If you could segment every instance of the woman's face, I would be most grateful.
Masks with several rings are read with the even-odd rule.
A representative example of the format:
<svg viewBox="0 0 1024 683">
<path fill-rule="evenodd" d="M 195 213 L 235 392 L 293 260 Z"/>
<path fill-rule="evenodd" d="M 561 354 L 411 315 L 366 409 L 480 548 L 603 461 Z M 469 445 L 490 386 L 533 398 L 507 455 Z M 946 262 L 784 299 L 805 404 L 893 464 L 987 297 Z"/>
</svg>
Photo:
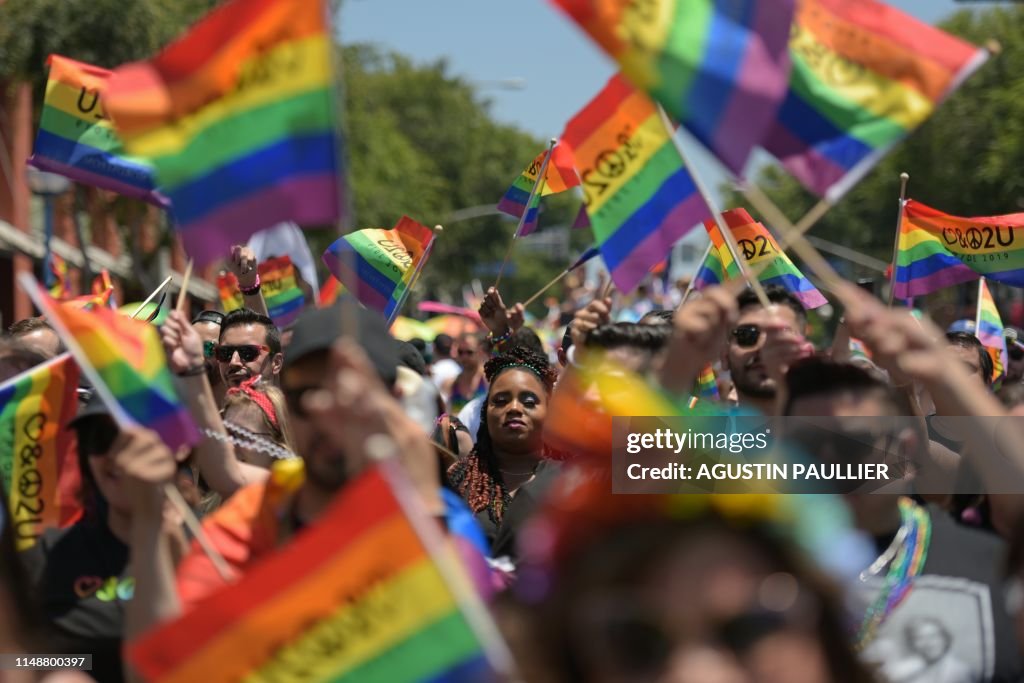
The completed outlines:
<svg viewBox="0 0 1024 683">
<path fill-rule="evenodd" d="M 223 417 L 225 421 L 230 422 L 268 440 L 273 443 L 278 443 L 278 438 L 267 425 L 262 410 L 250 400 L 241 403 L 233 404 L 226 408 Z M 235 445 L 235 453 L 240 461 L 260 467 L 269 469 L 274 459 L 268 454 L 248 448 Z"/>
<path fill-rule="evenodd" d="M 496 448 L 513 452 L 539 452 L 548 399 L 543 383 L 532 371 L 514 368 L 500 373 L 491 385 L 487 404 L 486 423 L 491 440 Z"/>
</svg>

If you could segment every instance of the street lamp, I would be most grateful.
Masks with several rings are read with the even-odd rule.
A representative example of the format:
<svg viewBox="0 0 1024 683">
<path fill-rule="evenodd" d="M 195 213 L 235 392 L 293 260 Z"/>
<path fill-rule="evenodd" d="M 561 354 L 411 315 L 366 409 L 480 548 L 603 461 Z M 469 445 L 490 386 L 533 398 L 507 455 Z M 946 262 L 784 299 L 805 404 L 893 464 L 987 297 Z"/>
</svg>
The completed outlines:
<svg viewBox="0 0 1024 683">
<path fill-rule="evenodd" d="M 43 264 L 43 279 L 47 288 L 52 287 L 54 283 L 54 276 L 52 270 L 52 261 L 51 242 L 54 230 L 54 211 L 55 199 L 69 190 L 72 185 L 70 180 L 61 175 L 42 171 L 30 166 L 27 170 L 27 182 L 31 192 L 42 197 L 44 204 L 44 240 L 45 248 Z"/>
</svg>

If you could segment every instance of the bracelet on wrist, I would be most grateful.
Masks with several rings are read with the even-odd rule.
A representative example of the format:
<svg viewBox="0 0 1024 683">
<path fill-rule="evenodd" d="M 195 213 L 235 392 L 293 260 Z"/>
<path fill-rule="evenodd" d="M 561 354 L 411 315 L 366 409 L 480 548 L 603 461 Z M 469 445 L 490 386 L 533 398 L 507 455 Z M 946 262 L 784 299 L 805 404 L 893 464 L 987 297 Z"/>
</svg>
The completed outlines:
<svg viewBox="0 0 1024 683">
<path fill-rule="evenodd" d="M 182 377 L 192 377 L 206 374 L 207 368 L 206 363 L 201 363 L 197 365 L 180 372 L 176 373 L 177 376 Z"/>
<path fill-rule="evenodd" d="M 507 327 L 505 332 L 496 336 L 491 332 L 487 335 L 488 342 L 491 344 L 492 352 L 500 351 L 511 338 L 513 333 L 511 327 Z"/>
<path fill-rule="evenodd" d="M 250 288 L 245 288 L 239 285 L 240 292 L 245 296 L 249 296 L 254 295 L 260 292 L 261 287 L 261 283 L 258 273 L 254 283 Z"/>
</svg>

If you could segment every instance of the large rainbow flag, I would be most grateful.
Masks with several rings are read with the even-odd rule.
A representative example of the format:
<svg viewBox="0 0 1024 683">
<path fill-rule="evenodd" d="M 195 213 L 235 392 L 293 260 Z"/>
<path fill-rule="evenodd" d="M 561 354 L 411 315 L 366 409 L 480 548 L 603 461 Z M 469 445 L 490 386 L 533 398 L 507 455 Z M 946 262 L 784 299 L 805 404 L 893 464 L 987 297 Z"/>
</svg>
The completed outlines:
<svg viewBox="0 0 1024 683">
<path fill-rule="evenodd" d="M 647 275 L 651 268 L 662 261 L 676 242 L 706 217 L 709 213 L 679 155 L 654 103 L 642 92 L 629 85 L 621 75 L 615 75 L 597 96 L 567 124 L 562 140 L 572 151 L 585 195 L 586 210 L 602 256 L 617 287 L 628 293 Z"/>
<path fill-rule="evenodd" d="M 980 276 L 1017 287 L 1024 287 L 1024 213 L 985 217 L 963 218 L 946 214 L 913 200 L 907 200 L 899 236 L 894 289 L 895 298 L 902 299 L 925 295 L 946 287 L 976 280 Z"/>
<path fill-rule="evenodd" d="M 323 254 L 323 261 L 334 277 L 366 307 L 380 312 L 389 323 L 393 321 L 415 276 L 426 262 L 434 239 L 433 231 L 404 215 L 393 229 L 374 228 L 359 230 L 344 236 L 332 244 Z"/>
<path fill-rule="evenodd" d="M 269 314 L 277 327 L 284 328 L 294 322 L 305 306 L 305 295 L 297 283 L 295 267 L 288 255 L 267 259 L 259 263 L 258 268 L 261 289 Z M 226 312 L 244 307 L 244 299 L 238 287 L 238 281 L 233 273 L 225 272 L 218 275 L 217 282 L 222 306 Z"/>
<path fill-rule="evenodd" d="M 993 369 L 992 380 L 994 385 L 1001 381 L 1008 366 L 1008 355 L 1005 338 L 1003 334 L 1004 327 L 998 309 L 985 280 L 983 276 L 979 282 L 976 322 L 976 335 L 993 359 Z"/>
<path fill-rule="evenodd" d="M 45 528 L 67 526 L 80 514 L 80 477 L 73 433 L 66 427 L 77 411 L 78 368 L 69 354 L 63 354 L 10 379 L 0 385 L 0 476 L 16 545 L 19 551 L 32 547 Z"/>
<path fill-rule="evenodd" d="M 665 110 L 719 157 L 736 175 L 742 172 L 750 153 L 771 128 L 778 108 L 786 94 L 790 64 L 787 48 L 795 0 L 648 0 L 644 2 L 597 0 L 555 0 L 619 65 L 624 75 L 636 86 L 661 103 Z"/>
<path fill-rule="evenodd" d="M 528 215 L 517 237 L 530 234 L 536 230 L 538 224 L 539 202 L 541 197 L 563 192 L 581 183 L 573 165 L 574 160 L 570 151 L 562 145 L 556 145 L 551 151 L 551 158 L 547 164 L 544 177 L 534 198 L 532 205 L 528 207 L 529 198 L 549 150 L 542 151 L 520 175 L 499 202 L 496 208 L 502 212 L 520 219 L 525 211 Z"/>
<path fill-rule="evenodd" d="M 151 61 L 122 66 L 109 79 L 103 101 L 130 153 L 147 158 L 156 169 L 160 186 L 173 202 L 173 215 L 189 255 L 201 266 L 223 257 L 234 244 L 244 244 L 253 233 L 287 220 L 306 225 L 330 224 L 339 216 L 344 199 L 339 190 L 343 164 L 339 157 L 338 118 L 332 69 L 333 39 L 328 30 L 327 9 L 323 0 L 230 0 L 214 10 Z"/>
<path fill-rule="evenodd" d="M 722 214 L 748 264 L 753 268 L 758 268 L 765 260 L 772 263 L 758 274 L 759 281 L 766 285 L 780 285 L 796 296 L 808 310 L 827 304 L 827 300 L 810 282 L 779 247 L 774 238 L 764 225 L 754 220 L 744 208 L 728 210 Z M 708 286 L 720 284 L 726 280 L 743 277 L 740 269 L 714 220 L 708 219 L 704 224 L 713 245 L 695 278 L 694 289 L 699 290 Z"/>
<path fill-rule="evenodd" d="M 166 357 L 156 328 L 144 321 L 132 319 L 102 305 L 86 310 L 57 302 L 39 290 L 39 305 L 48 320 L 57 328 L 80 367 L 95 370 L 90 377 L 94 384 L 102 384 L 116 404 L 107 406 L 117 421 L 138 424 L 155 431 L 172 450 L 198 441 L 198 433 L 190 415 L 179 399 L 166 363 Z"/>
<path fill-rule="evenodd" d="M 436 565 L 432 561 L 381 473 L 373 468 L 346 487 L 319 522 L 274 555 L 262 561 L 236 583 L 207 598 L 199 607 L 170 623 L 163 624 L 129 645 L 129 658 L 146 681 L 168 683 L 214 680 L 386 681 L 392 683 L 423 681 L 489 681 L 482 647 Z"/>
<path fill-rule="evenodd" d="M 988 53 L 877 0 L 800 0 L 789 45 L 793 64 L 788 93 L 778 112 L 778 119 L 764 142 L 765 149 L 781 160 L 787 169 L 811 191 L 834 202 L 861 179 L 892 147 L 925 121 L 945 98 L 986 60 Z"/>
<path fill-rule="evenodd" d="M 101 97 L 111 72 L 105 69 L 57 55 L 48 57 L 49 73 L 39 127 L 30 164 L 44 171 L 60 174 L 78 182 L 140 199 L 165 207 L 169 201 L 157 191 L 154 169 L 147 161 L 127 154 L 105 111 Z"/>
</svg>

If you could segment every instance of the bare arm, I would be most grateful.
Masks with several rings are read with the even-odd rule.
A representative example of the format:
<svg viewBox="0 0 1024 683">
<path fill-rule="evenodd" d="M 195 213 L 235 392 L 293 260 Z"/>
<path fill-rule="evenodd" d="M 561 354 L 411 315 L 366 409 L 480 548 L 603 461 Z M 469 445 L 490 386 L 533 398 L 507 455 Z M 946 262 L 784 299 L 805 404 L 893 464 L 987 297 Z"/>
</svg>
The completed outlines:
<svg viewBox="0 0 1024 683">
<path fill-rule="evenodd" d="M 249 290 L 255 286 L 258 280 L 258 262 L 252 249 L 246 246 L 237 245 L 232 248 L 230 256 L 227 260 L 228 267 L 235 275 L 243 294 L 244 307 L 269 317 L 268 310 L 262 291 L 258 290 L 251 294 L 245 294 L 245 290 Z"/>
</svg>

